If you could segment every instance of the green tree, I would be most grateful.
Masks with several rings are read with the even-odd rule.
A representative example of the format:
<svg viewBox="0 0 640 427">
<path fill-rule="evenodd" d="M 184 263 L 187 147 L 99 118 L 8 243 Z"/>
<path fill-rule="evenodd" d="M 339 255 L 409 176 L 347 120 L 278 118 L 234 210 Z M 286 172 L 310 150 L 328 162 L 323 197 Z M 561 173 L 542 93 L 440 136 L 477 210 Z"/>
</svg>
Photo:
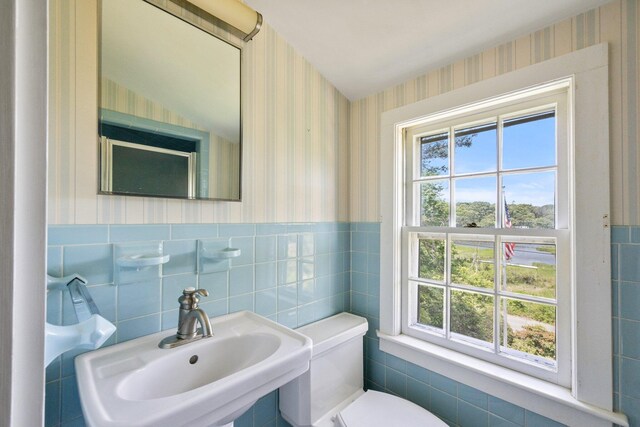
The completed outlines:
<svg viewBox="0 0 640 427">
<path fill-rule="evenodd" d="M 554 228 L 555 224 L 555 210 L 552 204 L 540 206 L 536 206 L 529 204 L 520 204 L 512 203 L 508 205 L 512 224 L 515 227 L 540 228 L 546 228 L 544 229 Z"/>
<path fill-rule="evenodd" d="M 491 228 L 495 227 L 495 204 L 481 201 L 477 201 L 475 202 L 461 202 L 456 204 L 456 216 L 457 226 L 465 226 L 468 224 L 474 223 L 479 227 Z"/>
<path fill-rule="evenodd" d="M 421 176 L 434 176 L 447 174 L 449 168 L 448 163 L 438 166 L 432 160 L 448 160 L 449 154 L 448 133 L 423 138 L 420 146 L 421 158 Z M 477 134 L 455 137 L 455 147 L 469 147 L 473 144 L 473 139 Z"/>
<path fill-rule="evenodd" d="M 449 204 L 444 198 L 443 191 L 445 187 L 442 182 L 426 182 L 421 184 L 421 216 L 420 221 L 422 226 L 449 226 Z"/>
<path fill-rule="evenodd" d="M 419 308 L 418 321 L 420 324 L 427 325 L 439 328 L 443 328 L 444 304 L 444 292 L 442 288 L 423 286 L 419 286 L 418 291 Z"/>
<path fill-rule="evenodd" d="M 451 331 L 460 334 L 489 342 L 493 342 L 493 299 L 489 296 L 466 292 L 453 291 L 451 299 Z"/>
<path fill-rule="evenodd" d="M 449 202 L 446 201 L 446 196 L 442 191 L 449 192 L 442 180 L 422 183 L 420 192 L 421 202 L 420 223 L 424 226 L 449 226 Z M 433 137 L 424 137 L 420 149 L 421 157 L 420 162 L 421 172 L 421 176 L 432 176 L 445 175 L 449 170 L 449 148 L 448 137 L 445 133 L 444 135 L 436 135 L 435 139 L 428 140 Z M 467 147 L 471 146 L 475 134 L 455 138 L 455 143 L 456 147 Z M 444 164 L 438 164 L 445 160 Z M 434 160 L 439 160 L 439 162 L 434 162 Z"/>
<path fill-rule="evenodd" d="M 444 280 L 445 258 L 445 241 L 437 239 L 421 239 L 419 242 L 419 277 L 430 280 L 439 281 Z"/>
</svg>

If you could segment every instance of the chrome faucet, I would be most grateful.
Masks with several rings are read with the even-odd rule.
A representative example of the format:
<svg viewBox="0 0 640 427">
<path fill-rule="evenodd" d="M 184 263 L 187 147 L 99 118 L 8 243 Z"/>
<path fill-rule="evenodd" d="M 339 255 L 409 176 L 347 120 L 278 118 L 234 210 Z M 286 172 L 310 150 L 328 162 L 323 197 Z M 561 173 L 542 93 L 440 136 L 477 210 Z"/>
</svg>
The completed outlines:
<svg viewBox="0 0 640 427">
<path fill-rule="evenodd" d="M 191 286 L 183 290 L 183 295 L 177 300 L 180 304 L 178 327 L 177 334 L 165 338 L 159 343 L 159 347 L 165 349 L 172 348 L 205 338 L 211 337 L 213 334 L 209 318 L 203 309 L 198 306 L 199 300 L 199 295 L 208 296 L 208 291 L 204 289 L 196 289 Z M 197 328 L 200 323 L 200 329 Z"/>
</svg>

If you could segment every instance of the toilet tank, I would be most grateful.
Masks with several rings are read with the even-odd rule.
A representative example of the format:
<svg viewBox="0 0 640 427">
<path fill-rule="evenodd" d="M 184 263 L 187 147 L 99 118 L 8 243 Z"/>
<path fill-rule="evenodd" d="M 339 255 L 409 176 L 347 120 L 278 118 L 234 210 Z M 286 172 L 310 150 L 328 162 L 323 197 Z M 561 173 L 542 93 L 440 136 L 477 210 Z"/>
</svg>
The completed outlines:
<svg viewBox="0 0 640 427">
<path fill-rule="evenodd" d="M 297 331 L 311 338 L 313 342 L 312 353 L 309 370 L 280 389 L 279 405 L 282 416 L 289 422 L 297 426 L 311 426 L 335 407 L 363 388 L 363 337 L 368 327 L 366 319 L 349 313 L 342 313 L 296 329 Z"/>
</svg>

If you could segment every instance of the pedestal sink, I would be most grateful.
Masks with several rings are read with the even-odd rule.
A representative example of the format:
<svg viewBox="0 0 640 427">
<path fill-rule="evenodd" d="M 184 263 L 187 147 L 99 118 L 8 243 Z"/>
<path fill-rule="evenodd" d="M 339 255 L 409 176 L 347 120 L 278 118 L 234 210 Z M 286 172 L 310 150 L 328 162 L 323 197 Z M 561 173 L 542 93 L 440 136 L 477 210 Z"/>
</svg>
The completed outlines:
<svg viewBox="0 0 640 427">
<path fill-rule="evenodd" d="M 240 312 L 211 319 L 214 336 L 171 349 L 160 349 L 157 344 L 165 337 L 171 335 L 176 331 L 166 331 L 77 356 L 75 363 L 82 408 L 87 425 L 93 427 L 111 426 L 128 427 L 222 426 L 231 422 L 255 403 L 258 399 L 288 382 L 308 369 L 312 343 L 307 337 L 253 313 Z"/>
</svg>

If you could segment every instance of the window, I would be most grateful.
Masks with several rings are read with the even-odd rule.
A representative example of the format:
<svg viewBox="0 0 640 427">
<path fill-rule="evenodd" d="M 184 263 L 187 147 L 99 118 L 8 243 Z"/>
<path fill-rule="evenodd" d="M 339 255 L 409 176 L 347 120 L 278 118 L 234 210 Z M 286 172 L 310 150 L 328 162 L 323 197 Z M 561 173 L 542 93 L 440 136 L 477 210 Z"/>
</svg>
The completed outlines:
<svg viewBox="0 0 640 427">
<path fill-rule="evenodd" d="M 568 425 L 625 425 L 624 416 L 612 412 L 611 291 L 609 204 L 608 52 L 606 43 L 584 49 L 382 113 L 380 127 L 380 314 L 378 336 L 381 350 Z M 514 135 L 555 120 L 555 140 L 524 154 Z M 525 269 L 522 255 L 542 254 L 537 271 L 547 279 L 544 286 L 523 285 L 517 270 Z M 543 186 L 545 196 L 534 204 L 546 208 L 527 216 L 520 205 L 531 204 L 531 190 L 521 190 L 522 181 Z M 517 342 L 531 336 L 520 333 L 526 324 L 541 326 L 543 342 L 555 341 L 555 347 L 539 345 L 529 347 Z M 457 321 L 479 312 L 491 321 L 478 325 Z M 474 143 L 468 148 L 464 138 L 475 134 Z M 421 203 L 429 197 L 441 203 Z M 420 261 L 420 251 L 432 253 Z M 455 146 L 456 136 L 461 139 L 459 148 Z M 555 265 L 550 261 L 555 249 Z M 405 171 L 405 161 L 412 167 Z M 412 141 L 408 150 L 405 141 Z"/>
<path fill-rule="evenodd" d="M 570 276 L 569 271 L 571 226 L 565 201 L 569 199 L 567 149 L 567 92 L 565 88 L 532 91 L 532 95 L 521 94 L 515 101 L 507 97 L 491 107 L 468 107 L 462 112 L 425 119 L 427 123 L 407 129 L 405 140 L 405 225 L 402 232 L 403 264 L 402 291 L 407 302 L 402 329 L 404 333 L 566 386 L 570 385 Z"/>
</svg>

